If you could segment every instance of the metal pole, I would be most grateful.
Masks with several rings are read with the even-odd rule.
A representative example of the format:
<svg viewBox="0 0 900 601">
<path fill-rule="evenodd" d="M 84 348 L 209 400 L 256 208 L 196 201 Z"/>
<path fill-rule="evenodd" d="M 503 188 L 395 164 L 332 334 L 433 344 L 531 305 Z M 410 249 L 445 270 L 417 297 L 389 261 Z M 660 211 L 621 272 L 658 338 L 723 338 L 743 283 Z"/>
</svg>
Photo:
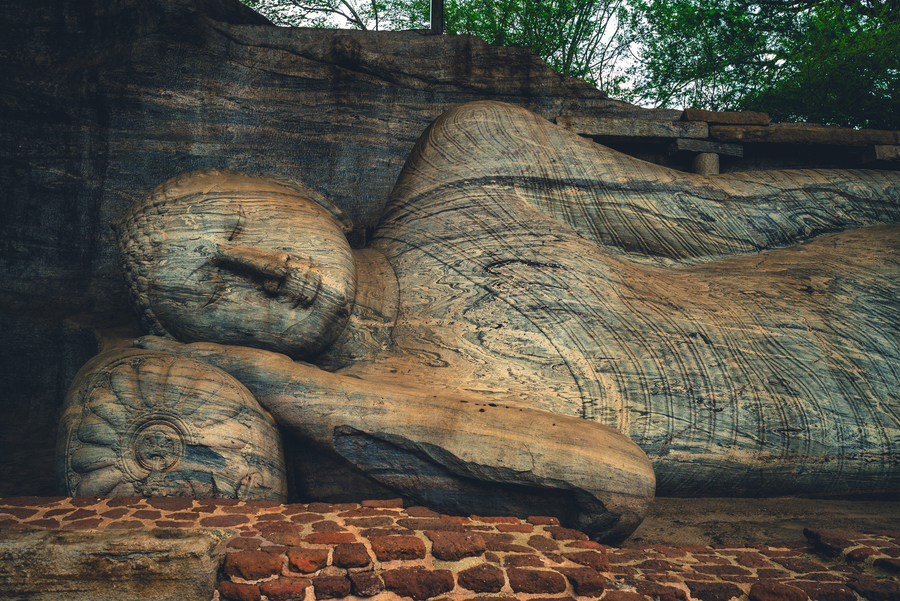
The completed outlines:
<svg viewBox="0 0 900 601">
<path fill-rule="evenodd" d="M 431 0 L 430 16 L 431 30 L 432 34 L 440 35 L 444 33 L 444 0 Z"/>
</svg>

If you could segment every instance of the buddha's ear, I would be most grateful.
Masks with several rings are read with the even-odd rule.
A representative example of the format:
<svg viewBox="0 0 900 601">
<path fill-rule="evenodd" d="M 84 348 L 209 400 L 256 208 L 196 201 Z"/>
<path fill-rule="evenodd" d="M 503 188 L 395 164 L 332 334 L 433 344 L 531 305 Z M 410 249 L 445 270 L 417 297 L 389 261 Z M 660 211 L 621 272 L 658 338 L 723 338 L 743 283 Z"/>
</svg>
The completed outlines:
<svg viewBox="0 0 900 601">
<path fill-rule="evenodd" d="M 271 182 L 298 192 L 314 201 L 328 212 L 338 223 L 345 236 L 350 234 L 354 228 L 354 222 L 339 208 L 321 194 L 308 186 L 296 180 L 266 173 L 256 175 L 261 179 Z"/>
</svg>

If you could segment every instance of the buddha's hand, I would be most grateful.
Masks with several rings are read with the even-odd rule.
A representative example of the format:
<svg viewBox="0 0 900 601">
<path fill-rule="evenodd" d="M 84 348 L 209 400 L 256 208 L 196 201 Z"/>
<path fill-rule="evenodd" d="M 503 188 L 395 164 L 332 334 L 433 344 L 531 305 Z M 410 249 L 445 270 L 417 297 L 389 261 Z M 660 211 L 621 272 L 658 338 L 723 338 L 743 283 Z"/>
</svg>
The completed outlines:
<svg viewBox="0 0 900 601">
<path fill-rule="evenodd" d="M 219 368 L 236 378 L 257 396 L 272 387 L 277 386 L 294 371 L 305 368 L 303 364 L 297 364 L 284 354 L 247 347 L 201 342 L 186 344 L 155 336 L 145 336 L 134 340 L 134 347 L 173 353 L 188 356 L 206 362 Z"/>
</svg>

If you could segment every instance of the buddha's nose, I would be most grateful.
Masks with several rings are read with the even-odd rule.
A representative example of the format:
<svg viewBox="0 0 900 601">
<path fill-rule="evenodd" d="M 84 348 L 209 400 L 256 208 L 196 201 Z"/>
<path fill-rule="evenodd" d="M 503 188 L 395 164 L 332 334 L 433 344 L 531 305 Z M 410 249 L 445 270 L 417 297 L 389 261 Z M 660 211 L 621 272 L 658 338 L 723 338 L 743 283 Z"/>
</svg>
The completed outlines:
<svg viewBox="0 0 900 601">
<path fill-rule="evenodd" d="M 216 259 L 217 264 L 238 274 L 243 274 L 261 285 L 267 294 L 281 298 L 295 306 L 310 306 L 317 295 L 321 282 L 321 277 L 311 262 L 300 259 L 286 252 L 255 247 L 220 244 Z"/>
</svg>

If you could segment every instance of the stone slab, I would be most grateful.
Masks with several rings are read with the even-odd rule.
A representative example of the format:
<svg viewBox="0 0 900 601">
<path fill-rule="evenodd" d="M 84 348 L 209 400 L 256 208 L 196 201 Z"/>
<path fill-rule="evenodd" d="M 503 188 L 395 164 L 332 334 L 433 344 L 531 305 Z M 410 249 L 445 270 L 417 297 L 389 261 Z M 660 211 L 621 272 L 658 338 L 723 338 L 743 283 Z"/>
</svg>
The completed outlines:
<svg viewBox="0 0 900 601">
<path fill-rule="evenodd" d="M 883 161 L 893 163 L 900 163 L 900 145 L 874 145 L 865 149 L 861 158 L 861 163 L 866 164 L 878 161 Z"/>
<path fill-rule="evenodd" d="M 620 118 L 565 116 L 561 116 L 556 119 L 557 124 L 580 135 L 611 137 L 619 139 L 634 140 L 684 138 L 706 138 L 709 132 L 707 123 L 698 122 L 672 121 L 660 120 L 641 120 Z"/>
<path fill-rule="evenodd" d="M 711 124 L 756 125 L 768 125 L 770 122 L 768 114 L 764 113 L 749 111 L 732 112 L 728 111 L 723 112 L 698 109 L 685 109 L 681 118 L 685 121 L 697 121 L 706 122 Z"/>
<path fill-rule="evenodd" d="M 716 141 L 728 143 L 743 143 L 800 144 L 854 146 L 881 145 L 900 145 L 900 131 L 862 130 L 807 124 L 775 124 L 768 126 L 742 125 L 709 125 L 709 136 Z"/>
<path fill-rule="evenodd" d="M 223 555 L 219 551 L 220 543 L 234 533 L 226 530 L 189 530 L 155 529 L 87 531 L 63 531 L 28 529 L 0 529 L 0 598 L 9 601 L 21 600 L 38 601 L 122 601 L 211 599 L 216 586 L 216 579 Z"/>
<path fill-rule="evenodd" d="M 704 153 L 712 153 L 729 156 L 740 157 L 744 157 L 743 146 L 739 144 L 731 144 L 686 138 L 675 139 L 670 147 L 670 153 L 681 152 Z"/>
</svg>

